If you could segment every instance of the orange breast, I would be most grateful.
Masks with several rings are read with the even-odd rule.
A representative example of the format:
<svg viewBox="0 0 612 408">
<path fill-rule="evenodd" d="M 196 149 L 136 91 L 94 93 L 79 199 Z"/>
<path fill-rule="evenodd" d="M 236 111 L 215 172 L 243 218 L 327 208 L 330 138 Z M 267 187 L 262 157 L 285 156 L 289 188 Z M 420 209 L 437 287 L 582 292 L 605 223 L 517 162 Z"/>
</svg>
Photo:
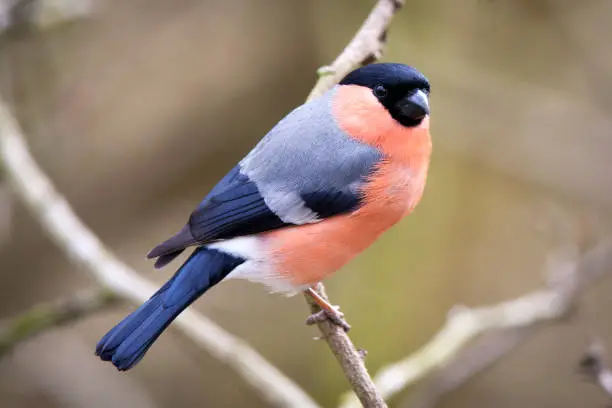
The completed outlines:
<svg viewBox="0 0 612 408">
<path fill-rule="evenodd" d="M 311 285 L 322 280 L 336 271 L 369 246 L 386 230 L 410 213 L 421 197 L 425 180 L 423 175 L 418 176 L 419 180 L 407 176 L 405 170 L 393 170 L 394 165 L 386 164 L 374 176 L 365 190 L 366 199 L 364 205 L 352 214 L 336 216 L 318 223 L 292 227 L 267 233 L 264 238 L 268 252 L 268 259 L 272 260 L 273 268 L 281 277 L 287 278 L 294 286 Z"/>
<path fill-rule="evenodd" d="M 310 285 L 320 281 L 337 270 L 369 246 L 386 230 L 412 211 L 421 198 L 425 184 L 431 149 L 428 117 L 418 128 L 406 128 L 395 122 L 367 88 L 355 86 L 342 86 L 337 90 L 332 107 L 338 126 L 354 138 L 376 147 L 383 153 L 384 157 L 362 188 L 363 205 L 353 213 L 333 217 L 318 223 L 293 227 L 271 232 L 264 235 L 267 250 L 275 271 L 296 286 Z"/>
</svg>

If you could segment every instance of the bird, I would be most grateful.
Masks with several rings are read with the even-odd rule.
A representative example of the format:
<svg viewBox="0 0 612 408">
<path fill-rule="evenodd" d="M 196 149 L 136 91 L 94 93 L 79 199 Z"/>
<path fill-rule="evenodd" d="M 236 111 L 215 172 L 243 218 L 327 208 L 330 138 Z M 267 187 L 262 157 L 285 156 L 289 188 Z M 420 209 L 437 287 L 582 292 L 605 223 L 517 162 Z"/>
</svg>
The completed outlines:
<svg viewBox="0 0 612 408">
<path fill-rule="evenodd" d="M 303 292 L 322 308 L 320 314 L 346 329 L 350 327 L 339 310 L 317 294 L 314 286 L 331 275 L 368 247 L 385 231 L 412 212 L 423 196 L 432 149 L 430 130 L 430 82 L 417 68 L 398 63 L 377 63 L 363 66 L 352 71 L 330 90 L 291 111 L 272 128 L 239 163 L 215 185 L 190 215 L 187 222 L 178 233 L 152 249 L 146 257 L 155 260 L 155 268 L 165 267 L 186 249 L 193 247 L 193 252 L 171 278 L 148 300 L 105 334 L 96 346 L 96 355 L 123 371 L 137 364 L 161 334 L 180 313 L 208 290 L 223 280 L 243 279 L 264 284 L 270 291 L 291 295 Z"/>
</svg>

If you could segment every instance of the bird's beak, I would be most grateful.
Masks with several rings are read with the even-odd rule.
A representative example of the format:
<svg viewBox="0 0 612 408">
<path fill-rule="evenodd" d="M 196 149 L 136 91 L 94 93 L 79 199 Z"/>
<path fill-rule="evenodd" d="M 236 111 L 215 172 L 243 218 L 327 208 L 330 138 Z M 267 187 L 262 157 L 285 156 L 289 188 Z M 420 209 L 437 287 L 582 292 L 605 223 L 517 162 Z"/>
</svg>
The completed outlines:
<svg viewBox="0 0 612 408">
<path fill-rule="evenodd" d="M 399 108 L 403 116 L 407 117 L 416 121 L 423 119 L 425 116 L 429 115 L 429 108 L 428 95 L 420 89 L 412 92 L 398 102 Z"/>
</svg>

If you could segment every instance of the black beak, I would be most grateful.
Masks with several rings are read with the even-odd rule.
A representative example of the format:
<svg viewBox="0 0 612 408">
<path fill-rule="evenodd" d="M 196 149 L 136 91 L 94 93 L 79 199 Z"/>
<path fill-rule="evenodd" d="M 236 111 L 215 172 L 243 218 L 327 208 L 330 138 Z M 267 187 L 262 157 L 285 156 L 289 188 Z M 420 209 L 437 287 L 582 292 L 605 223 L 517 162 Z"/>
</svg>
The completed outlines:
<svg viewBox="0 0 612 408">
<path fill-rule="evenodd" d="M 427 115 L 429 115 L 429 108 L 428 95 L 422 90 L 419 89 L 409 94 L 398 102 L 398 107 L 401 113 L 401 115 L 414 121 L 420 121 Z"/>
</svg>

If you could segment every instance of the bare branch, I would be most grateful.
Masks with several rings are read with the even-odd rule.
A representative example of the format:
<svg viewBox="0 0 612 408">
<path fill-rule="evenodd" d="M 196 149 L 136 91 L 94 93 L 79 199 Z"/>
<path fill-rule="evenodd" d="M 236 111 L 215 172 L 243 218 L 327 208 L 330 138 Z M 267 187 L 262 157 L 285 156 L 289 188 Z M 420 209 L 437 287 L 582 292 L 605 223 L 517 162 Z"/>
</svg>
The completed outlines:
<svg viewBox="0 0 612 408">
<path fill-rule="evenodd" d="M 509 352 L 528 337 L 535 330 L 535 326 L 506 329 L 494 330 L 485 333 L 480 336 L 468 346 L 459 352 L 457 356 L 445 366 L 439 368 L 412 392 L 402 406 L 413 408 L 434 408 L 443 396 L 465 384 L 470 378 L 484 370 Z"/>
<path fill-rule="evenodd" d="M 118 299 L 112 292 L 99 288 L 84 290 L 65 298 L 61 298 L 52 302 L 39 304 L 15 317 L 0 323 L 0 358 L 7 354 L 17 344 L 26 340 L 45 330 L 67 324 L 117 303 Z"/>
<path fill-rule="evenodd" d="M 365 366 L 363 352 L 356 348 L 343 328 L 329 321 L 317 321 L 317 325 L 322 334 L 322 338 L 326 341 L 340 365 L 352 389 L 359 399 L 364 407 L 387 407 L 386 403 L 376 388 Z M 312 313 L 316 313 L 321 309 L 308 297 L 306 297 Z M 324 286 L 319 283 L 317 291 L 320 295 L 326 299 L 327 297 Z"/>
<path fill-rule="evenodd" d="M 0 0 L 0 33 L 14 26 L 24 24 L 30 24 L 39 29 L 44 29 L 49 28 L 77 19 L 81 18 L 91 13 L 94 6 L 92 0 Z"/>
<path fill-rule="evenodd" d="M 93 233 L 80 220 L 66 201 L 56 190 L 48 176 L 39 168 L 30 153 L 21 131 L 6 104 L 0 98 L 0 155 L 6 174 L 16 193 L 29 208 L 33 216 L 37 218 L 52 240 L 69 256 L 86 270 L 104 287 L 121 297 L 135 303 L 143 303 L 155 292 L 156 286 L 141 276 L 113 255 Z M 297 407 L 318 408 L 317 404 L 300 388 L 243 341 L 227 332 L 206 317 L 189 308 L 177 318 L 174 325 L 199 346 L 234 369 L 259 393 L 270 403 L 279 407 Z"/>
<path fill-rule="evenodd" d="M 574 254 L 568 257 L 568 251 L 559 251 L 549 258 L 549 283 L 548 288 L 533 292 L 516 299 L 489 306 L 475 308 L 457 307 L 451 311 L 444 327 L 435 335 L 431 341 L 405 359 L 381 369 L 373 380 L 385 399 L 392 396 L 440 367 L 446 367 L 470 341 L 482 334 L 492 330 L 528 328 L 560 318 L 566 315 L 578 295 L 612 268 L 612 240 L 608 239 L 601 242 L 579 259 Z M 358 402 L 351 396 L 346 394 L 342 408 L 358 407 Z"/>
<path fill-rule="evenodd" d="M 322 94 L 336 84 L 348 73 L 359 66 L 374 62 L 381 57 L 387 37 L 388 28 L 394 15 L 404 4 L 404 0 L 378 0 L 375 6 L 359 30 L 350 42 L 330 66 L 320 68 L 318 72 L 319 78 L 308 98 L 308 101 Z M 357 350 L 348 336 L 343 329 L 327 321 L 321 321 L 316 324 L 338 361 L 353 390 L 363 406 L 368 407 L 383 408 L 387 406 L 370 377 L 364 364 L 362 352 Z M 307 295 L 306 299 L 310 306 L 312 313 L 317 313 L 320 309 Z M 324 285 L 318 284 L 318 293 L 327 300 Z"/>
<path fill-rule="evenodd" d="M 348 73 L 359 66 L 374 62 L 382 56 L 383 50 L 387 37 L 388 28 L 394 15 L 399 11 L 404 4 L 404 0 L 379 0 L 365 21 L 351 41 L 334 61 L 330 66 L 321 67 L 318 71 L 319 79 L 308 98 L 309 100 L 322 94 L 340 81 Z"/>
</svg>

